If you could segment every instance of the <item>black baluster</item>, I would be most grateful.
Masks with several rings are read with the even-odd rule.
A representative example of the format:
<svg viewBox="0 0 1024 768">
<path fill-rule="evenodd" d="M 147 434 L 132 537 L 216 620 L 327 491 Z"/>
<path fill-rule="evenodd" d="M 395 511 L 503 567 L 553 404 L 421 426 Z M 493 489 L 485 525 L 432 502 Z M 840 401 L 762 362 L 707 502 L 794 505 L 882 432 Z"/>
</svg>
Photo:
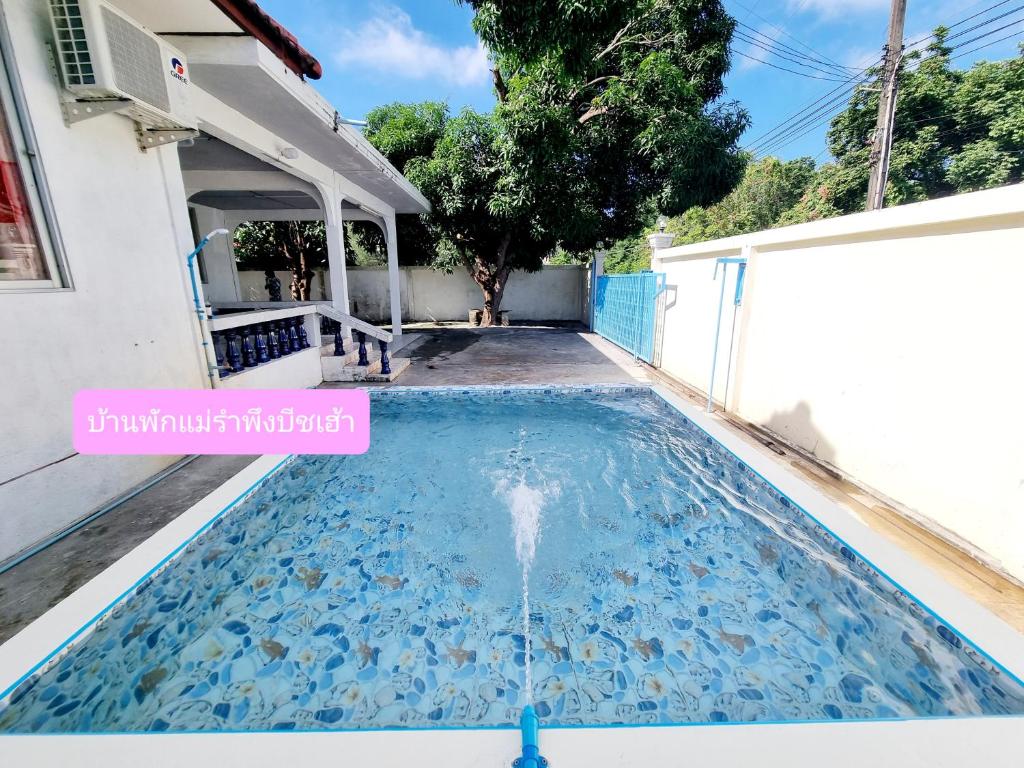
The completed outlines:
<svg viewBox="0 0 1024 768">
<path fill-rule="evenodd" d="M 361 331 L 357 331 L 358 347 L 358 366 L 368 366 L 369 364 L 365 342 L 366 338 L 365 333 Z"/>
<path fill-rule="evenodd" d="M 238 343 L 238 333 L 233 329 L 226 332 L 226 336 L 227 340 L 226 353 L 228 368 L 230 372 L 237 372 L 243 369 L 241 352 Z"/>
<path fill-rule="evenodd" d="M 270 359 L 278 359 L 281 355 L 280 346 L 274 323 L 268 323 L 267 343 L 268 349 L 268 355 Z"/>
<path fill-rule="evenodd" d="M 266 328 L 261 324 L 256 327 L 255 339 L 257 363 L 263 363 L 268 362 L 270 358 L 266 338 L 265 340 Z"/>
<path fill-rule="evenodd" d="M 282 356 L 290 354 L 291 350 L 286 323 L 287 322 L 282 320 L 279 325 L 278 334 L 278 339 L 280 348 L 280 352 Z"/>
<path fill-rule="evenodd" d="M 243 363 L 245 367 L 255 367 L 257 364 L 257 357 L 255 349 L 252 342 L 252 326 L 246 326 L 241 329 L 242 343 L 242 351 Z"/>
<path fill-rule="evenodd" d="M 381 356 L 381 368 L 380 372 L 385 375 L 391 374 L 390 362 L 388 354 L 388 343 L 383 340 L 379 340 L 378 343 Z"/>
<path fill-rule="evenodd" d="M 305 321 L 304 317 L 299 317 L 297 320 L 297 328 L 299 339 L 301 349 L 306 349 L 311 346 L 308 338 L 308 334 L 305 325 Z"/>
<path fill-rule="evenodd" d="M 297 322 L 297 318 L 291 318 L 286 321 L 288 329 L 288 336 L 290 348 L 290 352 L 296 352 L 300 350 L 301 346 L 296 328 Z"/>
<path fill-rule="evenodd" d="M 343 329 L 341 323 L 337 323 L 334 333 L 334 356 L 341 356 L 345 355 Z"/>
</svg>

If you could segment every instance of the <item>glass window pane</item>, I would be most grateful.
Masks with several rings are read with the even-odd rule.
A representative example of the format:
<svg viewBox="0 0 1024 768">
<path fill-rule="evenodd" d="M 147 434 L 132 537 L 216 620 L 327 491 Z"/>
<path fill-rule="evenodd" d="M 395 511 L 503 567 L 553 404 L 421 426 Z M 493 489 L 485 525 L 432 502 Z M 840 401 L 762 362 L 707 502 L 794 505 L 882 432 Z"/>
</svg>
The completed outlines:
<svg viewBox="0 0 1024 768">
<path fill-rule="evenodd" d="M 49 269 L 33 219 L 27 191 L 11 136 L 7 115 L 0 109 L 0 280 L 50 280 Z"/>
</svg>

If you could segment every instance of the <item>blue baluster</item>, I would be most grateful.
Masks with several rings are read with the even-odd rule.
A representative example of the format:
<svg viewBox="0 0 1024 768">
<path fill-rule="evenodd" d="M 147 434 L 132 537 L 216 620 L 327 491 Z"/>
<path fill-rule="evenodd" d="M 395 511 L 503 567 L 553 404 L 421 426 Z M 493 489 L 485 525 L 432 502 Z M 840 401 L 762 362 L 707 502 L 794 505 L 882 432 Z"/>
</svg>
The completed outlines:
<svg viewBox="0 0 1024 768">
<path fill-rule="evenodd" d="M 243 369 L 241 352 L 238 343 L 238 336 L 236 330 L 229 330 L 227 333 L 227 343 L 226 352 L 228 368 L 231 372 L 237 372 Z"/>
<path fill-rule="evenodd" d="M 380 372 L 385 375 L 391 374 L 390 362 L 388 354 L 388 343 L 382 339 L 378 341 L 381 357 L 381 368 Z"/>
<path fill-rule="evenodd" d="M 311 346 L 308 339 L 308 334 L 306 330 L 304 317 L 297 318 L 297 329 L 299 338 L 300 346 L 303 350 Z"/>
<path fill-rule="evenodd" d="M 343 328 L 341 324 L 337 323 L 334 335 L 334 356 L 341 356 L 345 355 L 344 345 Z"/>
<path fill-rule="evenodd" d="M 261 325 L 256 327 L 255 340 L 257 363 L 263 363 L 268 362 L 270 358 L 266 338 L 265 339 L 266 330 L 265 326 Z"/>
<path fill-rule="evenodd" d="M 279 321 L 278 337 L 281 355 L 283 356 L 291 353 L 291 349 L 286 325 L 286 321 Z"/>
<path fill-rule="evenodd" d="M 300 350 L 301 346 L 296 328 L 297 324 L 297 318 L 292 318 L 285 321 L 288 328 L 288 336 L 290 348 L 290 352 L 296 352 Z"/>
<path fill-rule="evenodd" d="M 268 344 L 268 355 L 270 359 L 277 359 L 281 357 L 280 345 L 274 323 L 269 323 L 268 326 L 267 340 Z"/>
<path fill-rule="evenodd" d="M 242 353 L 243 363 L 245 367 L 255 367 L 257 364 L 257 358 L 255 349 L 252 342 L 252 326 L 246 326 L 241 329 L 242 345 Z"/>
<path fill-rule="evenodd" d="M 222 339 L 222 333 L 218 331 L 211 331 L 211 338 L 215 354 L 218 370 L 225 369 L 225 362 L 224 353 L 221 347 Z"/>
<path fill-rule="evenodd" d="M 358 366 L 368 366 L 369 364 L 365 342 L 366 338 L 365 333 L 361 331 L 357 331 L 358 347 Z"/>
</svg>

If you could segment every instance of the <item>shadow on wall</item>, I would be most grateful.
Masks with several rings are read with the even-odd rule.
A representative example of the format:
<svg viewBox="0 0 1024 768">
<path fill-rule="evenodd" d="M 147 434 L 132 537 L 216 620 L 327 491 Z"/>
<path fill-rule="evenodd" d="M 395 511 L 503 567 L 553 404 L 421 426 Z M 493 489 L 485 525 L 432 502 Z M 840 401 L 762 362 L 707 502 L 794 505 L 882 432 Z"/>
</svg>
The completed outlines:
<svg viewBox="0 0 1024 768">
<path fill-rule="evenodd" d="M 666 284 L 657 298 L 655 312 L 655 323 L 653 353 L 652 365 L 657 368 L 661 368 L 665 333 L 665 320 L 667 311 L 675 307 L 677 296 L 677 286 L 673 284 Z"/>
<path fill-rule="evenodd" d="M 785 439 L 789 443 L 807 451 L 826 463 L 834 464 L 835 456 L 835 449 L 824 437 L 815 425 L 811 416 L 811 407 L 805 402 L 799 402 L 789 411 L 778 411 L 771 415 L 763 424 L 765 428 Z"/>
</svg>

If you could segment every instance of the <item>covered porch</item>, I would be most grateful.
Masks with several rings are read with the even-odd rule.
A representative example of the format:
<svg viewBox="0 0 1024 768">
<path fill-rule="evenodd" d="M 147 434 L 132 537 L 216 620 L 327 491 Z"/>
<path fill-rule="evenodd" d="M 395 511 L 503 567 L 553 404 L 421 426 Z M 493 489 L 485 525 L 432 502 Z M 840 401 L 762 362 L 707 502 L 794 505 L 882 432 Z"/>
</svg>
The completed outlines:
<svg viewBox="0 0 1024 768">
<path fill-rule="evenodd" d="M 198 133 L 177 145 L 182 197 L 188 208 L 189 230 L 179 233 L 182 253 L 190 251 L 207 233 L 227 229 L 228 237 L 214 236 L 195 261 L 197 289 L 205 317 L 197 313 L 195 332 L 211 386 L 313 386 L 324 380 L 348 380 L 389 375 L 388 354 L 403 339 L 395 215 L 428 212 L 428 201 L 329 103 L 305 80 L 303 68 L 291 66 L 278 49 L 258 36 L 240 35 L 203 2 L 182 2 L 171 19 L 162 4 L 125 1 L 126 9 L 141 23 L 158 32 L 187 56 L 190 103 L 197 117 Z M 233 246 L 234 230 L 244 221 L 323 221 L 329 279 L 317 300 L 269 303 L 270 295 L 241 291 Z M 386 245 L 390 295 L 390 330 L 374 326 L 351 316 L 342 224 L 354 220 L 370 221 L 381 228 Z"/>
<path fill-rule="evenodd" d="M 393 380 L 408 364 L 406 359 L 391 361 L 390 355 L 403 344 L 401 305 L 397 288 L 390 295 L 391 329 L 379 328 L 350 315 L 342 222 L 354 220 L 371 221 L 381 228 L 388 243 L 390 285 L 398 286 L 397 243 L 386 222 L 395 220 L 393 210 L 381 216 L 353 197 L 340 196 L 332 207 L 320 187 L 204 131 L 193 140 L 179 145 L 178 152 L 194 238 L 197 242 L 206 233 L 225 228 L 229 236 L 212 238 L 196 259 L 197 277 L 207 309 L 206 329 L 216 371 L 215 386 L 240 387 L 314 386 L 322 381 Z M 325 285 L 316 285 L 307 300 L 292 300 L 288 285 L 282 286 L 282 300 L 273 301 L 268 292 L 241 288 L 234 246 L 234 233 L 243 222 L 324 222 L 330 279 Z"/>
</svg>

